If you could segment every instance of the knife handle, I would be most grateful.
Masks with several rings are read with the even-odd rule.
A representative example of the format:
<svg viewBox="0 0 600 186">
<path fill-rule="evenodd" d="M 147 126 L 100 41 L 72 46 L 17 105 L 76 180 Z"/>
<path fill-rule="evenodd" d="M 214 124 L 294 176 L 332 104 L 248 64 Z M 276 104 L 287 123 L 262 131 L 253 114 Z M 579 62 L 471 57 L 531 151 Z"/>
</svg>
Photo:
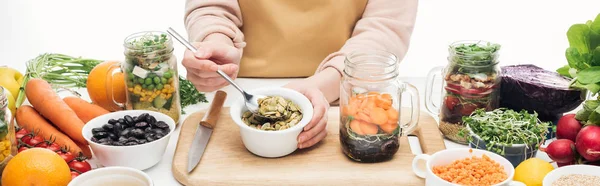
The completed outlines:
<svg viewBox="0 0 600 186">
<path fill-rule="evenodd" d="M 216 93 L 208 110 L 200 122 L 200 126 L 201 125 L 205 127 L 213 129 L 215 127 L 220 114 L 220 111 L 223 105 L 227 95 L 227 93 L 223 91 L 220 90 L 216 92 Z"/>
</svg>

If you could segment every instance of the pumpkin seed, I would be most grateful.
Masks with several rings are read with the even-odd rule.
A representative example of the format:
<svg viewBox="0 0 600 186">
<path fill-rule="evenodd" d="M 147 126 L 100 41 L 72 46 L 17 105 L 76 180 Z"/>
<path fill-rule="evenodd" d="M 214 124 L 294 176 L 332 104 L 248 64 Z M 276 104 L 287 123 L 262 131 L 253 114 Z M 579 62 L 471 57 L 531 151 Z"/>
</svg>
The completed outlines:
<svg viewBox="0 0 600 186">
<path fill-rule="evenodd" d="M 256 128 L 260 130 L 271 131 L 285 130 L 294 126 L 301 120 L 303 115 L 299 106 L 291 101 L 280 96 L 270 96 L 258 100 L 259 106 L 258 114 L 264 117 L 264 118 L 259 117 L 255 117 L 251 112 L 247 111 L 242 114 L 242 121 L 248 126 Z M 269 121 L 263 121 L 265 117 Z"/>
</svg>

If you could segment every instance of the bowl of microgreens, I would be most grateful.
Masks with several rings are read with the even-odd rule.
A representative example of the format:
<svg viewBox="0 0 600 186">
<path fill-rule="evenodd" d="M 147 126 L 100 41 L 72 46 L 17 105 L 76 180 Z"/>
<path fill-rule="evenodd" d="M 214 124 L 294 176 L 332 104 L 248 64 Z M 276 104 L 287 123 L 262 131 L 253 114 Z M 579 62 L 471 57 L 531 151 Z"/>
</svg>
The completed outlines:
<svg viewBox="0 0 600 186">
<path fill-rule="evenodd" d="M 460 133 L 467 138 L 470 147 L 474 148 L 487 150 L 498 154 L 508 159 L 515 167 L 524 160 L 536 156 L 539 146 L 544 143 L 545 136 L 548 132 L 549 123 L 540 121 L 536 112 L 530 113 L 524 110 L 518 112 L 513 110 L 501 108 L 490 111 L 486 111 L 483 109 L 477 109 L 469 116 L 463 117 L 463 123 L 467 126 Z"/>
</svg>

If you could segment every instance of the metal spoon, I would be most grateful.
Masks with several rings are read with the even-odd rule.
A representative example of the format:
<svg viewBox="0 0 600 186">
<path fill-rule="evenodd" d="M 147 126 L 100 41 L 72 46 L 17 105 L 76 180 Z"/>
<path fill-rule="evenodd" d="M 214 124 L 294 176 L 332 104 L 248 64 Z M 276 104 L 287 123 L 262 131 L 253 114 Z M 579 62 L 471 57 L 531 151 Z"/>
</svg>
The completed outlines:
<svg viewBox="0 0 600 186">
<path fill-rule="evenodd" d="M 245 104 L 246 108 L 256 116 L 260 117 L 266 120 L 271 120 L 274 118 L 268 118 L 260 114 L 259 113 L 259 107 L 258 100 L 267 97 L 263 95 L 254 95 L 250 94 L 245 91 L 230 78 L 229 76 L 219 69 L 218 68 L 217 73 L 232 85 L 238 90 L 241 92 L 244 97 L 245 101 Z M 170 26 L 167 31 L 167 32 L 188 49 L 196 54 L 197 50 L 197 49 L 186 40 L 173 29 Z"/>
</svg>

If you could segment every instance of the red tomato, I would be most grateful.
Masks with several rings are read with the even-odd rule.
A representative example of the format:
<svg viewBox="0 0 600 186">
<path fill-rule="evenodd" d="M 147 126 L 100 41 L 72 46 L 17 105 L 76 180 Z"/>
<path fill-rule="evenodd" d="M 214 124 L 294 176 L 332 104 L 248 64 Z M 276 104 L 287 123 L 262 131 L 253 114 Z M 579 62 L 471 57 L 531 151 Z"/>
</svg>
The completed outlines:
<svg viewBox="0 0 600 186">
<path fill-rule="evenodd" d="M 31 146 L 37 146 L 39 144 L 45 144 L 45 140 L 40 136 L 36 136 L 32 137 L 30 141 L 27 144 Z"/>
<path fill-rule="evenodd" d="M 465 116 L 472 115 L 470 114 L 478 108 L 476 104 L 471 103 L 467 103 L 467 104 L 462 105 L 462 109 L 460 111 L 461 115 Z"/>
<path fill-rule="evenodd" d="M 61 149 L 60 145 L 56 144 L 57 143 L 53 143 L 49 145 L 48 144 L 48 148 L 47 146 L 46 148 L 55 152 L 59 152 Z"/>
<path fill-rule="evenodd" d="M 15 133 L 15 137 L 18 139 L 20 139 L 24 136 L 28 134 L 28 131 L 23 128 L 21 129 Z"/>
<path fill-rule="evenodd" d="M 40 144 L 35 145 L 35 147 L 46 148 L 48 147 L 48 143 L 44 141 L 43 143 L 38 143 Z"/>
<path fill-rule="evenodd" d="M 75 158 L 71 152 L 61 152 L 63 151 L 57 153 L 68 163 L 74 160 L 74 158 Z"/>
<path fill-rule="evenodd" d="M 23 151 L 29 149 L 28 147 L 24 146 L 23 146 L 18 149 L 18 153 L 22 152 Z"/>
<path fill-rule="evenodd" d="M 30 135 L 26 135 L 21 138 L 17 138 L 20 139 L 22 143 L 27 144 L 29 145 L 30 143 L 31 138 L 32 140 L 32 136 Z"/>
<path fill-rule="evenodd" d="M 72 180 L 76 178 L 76 177 L 80 175 L 79 173 L 75 171 L 71 171 Z"/>
<path fill-rule="evenodd" d="M 87 161 L 77 158 L 75 159 L 69 163 L 68 164 L 71 169 L 77 171 L 81 173 L 84 173 L 90 170 L 91 170 L 91 166 Z"/>
<path fill-rule="evenodd" d="M 449 110 L 453 110 L 458 103 L 459 105 L 460 100 L 456 97 L 452 96 L 446 96 L 444 99 L 444 104 Z"/>
</svg>

